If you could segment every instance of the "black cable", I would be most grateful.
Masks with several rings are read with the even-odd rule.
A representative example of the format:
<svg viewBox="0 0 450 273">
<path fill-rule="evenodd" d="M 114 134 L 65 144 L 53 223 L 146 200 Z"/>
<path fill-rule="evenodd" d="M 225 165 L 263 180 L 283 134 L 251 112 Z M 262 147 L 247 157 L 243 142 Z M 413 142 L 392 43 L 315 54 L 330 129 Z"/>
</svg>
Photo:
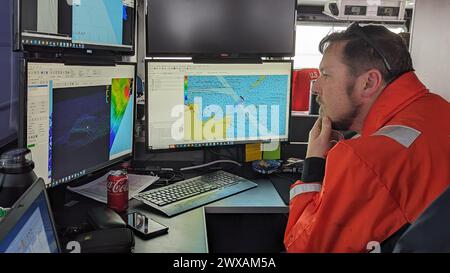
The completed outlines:
<svg viewBox="0 0 450 273">
<path fill-rule="evenodd" d="M 224 171 L 229 172 L 237 168 L 241 168 L 239 166 L 235 165 L 230 165 L 230 167 L 228 168 L 223 168 Z"/>
<path fill-rule="evenodd" d="M 181 181 L 185 179 L 184 175 L 181 172 L 177 171 L 161 171 L 156 174 L 161 178 L 153 184 L 156 186 L 166 186 L 171 184 L 177 182 Z M 169 176 L 165 177 L 165 175 L 166 174 Z"/>
<path fill-rule="evenodd" d="M 6 177 L 6 175 L 2 175 L 2 177 L 0 185 L 0 193 L 2 191 L 4 182 Z"/>
<path fill-rule="evenodd" d="M 229 155 L 225 155 L 215 151 L 212 149 L 210 148 L 208 149 L 208 148 L 204 150 L 207 150 L 209 152 L 214 154 L 220 157 L 226 158 L 228 159 L 235 160 L 235 159 L 231 154 Z M 225 150 L 228 152 L 230 152 L 227 149 Z"/>
<path fill-rule="evenodd" d="M 173 175 L 169 178 L 161 177 L 160 175 L 160 178 L 153 184 L 156 186 L 164 186 L 169 185 L 171 180 L 175 177 L 175 174 L 171 174 Z"/>
</svg>

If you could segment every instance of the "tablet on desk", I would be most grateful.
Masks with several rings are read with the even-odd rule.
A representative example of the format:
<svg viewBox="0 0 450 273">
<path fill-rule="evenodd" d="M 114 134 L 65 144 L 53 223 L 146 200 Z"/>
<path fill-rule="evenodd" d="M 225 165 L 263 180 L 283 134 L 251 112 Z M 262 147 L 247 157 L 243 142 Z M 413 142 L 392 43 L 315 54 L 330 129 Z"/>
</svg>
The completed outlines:
<svg viewBox="0 0 450 273">
<path fill-rule="evenodd" d="M 28 189 L 15 203 L 5 218 L 0 224 L 0 253 L 59 253 L 61 250 L 53 218 L 45 188 L 44 180 L 38 178 Z"/>
</svg>

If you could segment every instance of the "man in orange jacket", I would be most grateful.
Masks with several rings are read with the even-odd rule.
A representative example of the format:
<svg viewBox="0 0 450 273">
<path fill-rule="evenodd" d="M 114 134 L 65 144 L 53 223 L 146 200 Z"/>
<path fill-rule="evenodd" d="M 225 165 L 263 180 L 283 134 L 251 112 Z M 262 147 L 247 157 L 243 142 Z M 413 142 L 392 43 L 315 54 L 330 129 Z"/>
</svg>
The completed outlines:
<svg viewBox="0 0 450 273">
<path fill-rule="evenodd" d="M 417 218 L 420 214 L 450 183 L 450 104 L 437 95 L 430 93 L 413 72 L 411 57 L 401 37 L 382 26 L 369 25 L 362 27 L 355 23 L 343 32 L 330 34 L 321 41 L 319 48 L 324 55 L 320 65 L 321 76 L 317 79 L 314 88 L 321 106 L 321 114 L 311 131 L 302 179 L 293 185 L 290 192 L 290 212 L 284 240 L 287 252 L 367 252 L 370 246 L 384 242 Z M 334 130 L 352 130 L 359 133 L 350 140 L 329 141 L 336 135 Z"/>
</svg>

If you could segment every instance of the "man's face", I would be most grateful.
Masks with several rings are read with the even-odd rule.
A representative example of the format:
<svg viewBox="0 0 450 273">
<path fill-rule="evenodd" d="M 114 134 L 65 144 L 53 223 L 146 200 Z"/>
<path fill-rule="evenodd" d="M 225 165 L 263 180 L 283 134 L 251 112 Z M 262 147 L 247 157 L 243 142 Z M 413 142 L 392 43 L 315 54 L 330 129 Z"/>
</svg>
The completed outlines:
<svg viewBox="0 0 450 273">
<path fill-rule="evenodd" d="M 320 68 L 321 74 L 314 84 L 313 91 L 318 94 L 317 100 L 320 105 L 320 115 L 329 117 L 332 122 L 333 129 L 338 130 L 349 130 L 354 120 L 358 113 L 359 105 L 355 96 L 355 79 L 357 78 L 350 75 L 350 71 L 347 65 L 342 62 L 342 51 L 344 43 L 331 44 L 326 50 L 319 67 Z"/>
</svg>

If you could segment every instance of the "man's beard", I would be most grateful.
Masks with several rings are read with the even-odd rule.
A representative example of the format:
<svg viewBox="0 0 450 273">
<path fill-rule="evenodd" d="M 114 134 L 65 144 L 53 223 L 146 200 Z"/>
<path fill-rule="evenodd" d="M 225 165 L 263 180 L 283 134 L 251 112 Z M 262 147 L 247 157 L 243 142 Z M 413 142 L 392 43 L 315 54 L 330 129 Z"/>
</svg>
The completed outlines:
<svg viewBox="0 0 450 273">
<path fill-rule="evenodd" d="M 355 107 L 351 109 L 352 110 L 345 114 L 345 116 L 336 121 L 332 121 L 332 128 L 333 130 L 344 131 L 348 131 L 353 123 L 359 111 L 359 107 L 357 106 L 355 106 Z"/>
<path fill-rule="evenodd" d="M 354 88 L 354 82 L 347 84 L 346 92 L 350 101 L 350 102 L 353 107 L 346 113 L 340 118 L 337 120 L 331 120 L 333 130 L 344 131 L 350 130 L 350 128 L 358 114 L 360 109 L 360 105 L 357 105 L 353 100 L 351 95 L 352 95 Z M 320 116 L 323 116 L 323 112 L 324 110 L 319 96 L 317 96 L 316 100 L 320 105 L 319 112 Z"/>
</svg>

